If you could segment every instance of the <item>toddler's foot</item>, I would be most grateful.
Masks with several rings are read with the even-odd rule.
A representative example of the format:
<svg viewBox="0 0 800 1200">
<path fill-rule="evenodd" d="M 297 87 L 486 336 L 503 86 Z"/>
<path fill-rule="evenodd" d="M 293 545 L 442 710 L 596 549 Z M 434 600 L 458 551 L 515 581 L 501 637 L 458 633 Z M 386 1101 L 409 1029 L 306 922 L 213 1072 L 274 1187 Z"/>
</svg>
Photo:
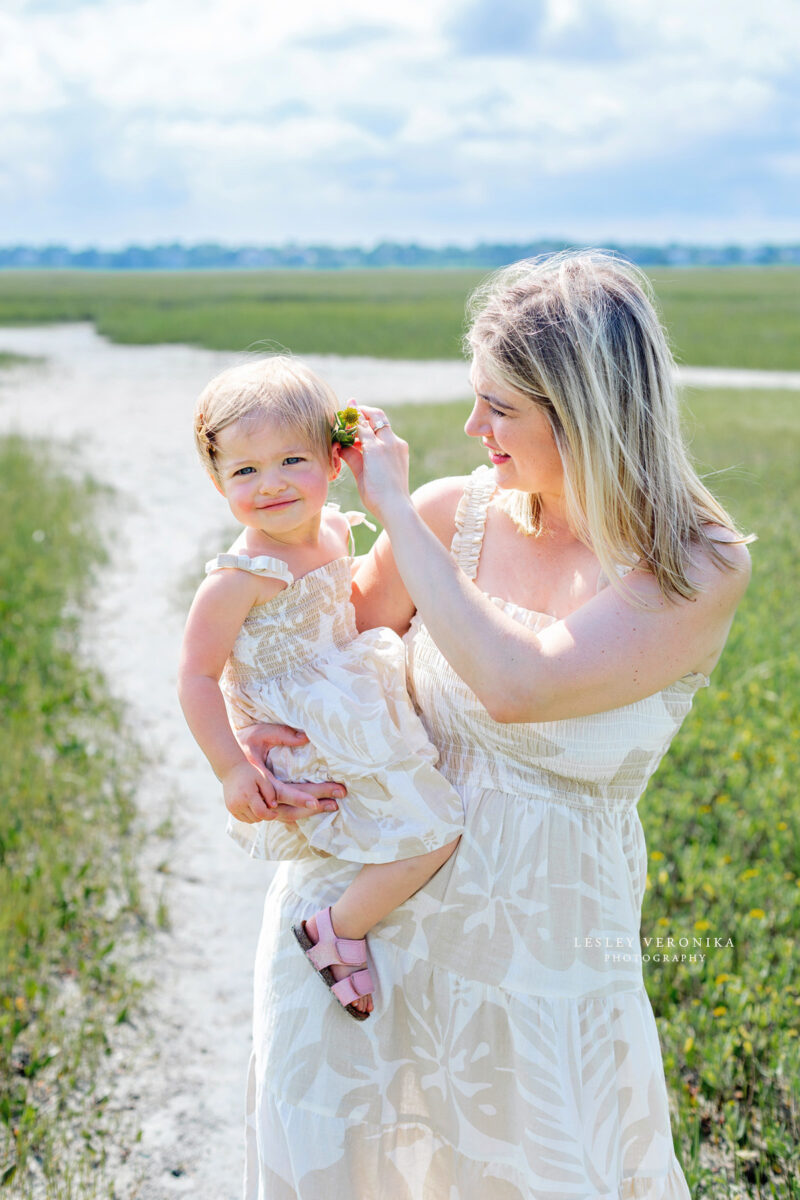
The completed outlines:
<svg viewBox="0 0 800 1200">
<path fill-rule="evenodd" d="M 363 970 L 363 966 L 346 966 L 333 963 L 328 968 L 337 982 L 353 974 Z M 372 997 L 370 993 L 353 1001 L 347 1006 L 369 1015 L 374 1009 Z M 315 916 L 305 922 L 305 929 L 315 945 L 319 940 L 319 932 Z"/>
</svg>

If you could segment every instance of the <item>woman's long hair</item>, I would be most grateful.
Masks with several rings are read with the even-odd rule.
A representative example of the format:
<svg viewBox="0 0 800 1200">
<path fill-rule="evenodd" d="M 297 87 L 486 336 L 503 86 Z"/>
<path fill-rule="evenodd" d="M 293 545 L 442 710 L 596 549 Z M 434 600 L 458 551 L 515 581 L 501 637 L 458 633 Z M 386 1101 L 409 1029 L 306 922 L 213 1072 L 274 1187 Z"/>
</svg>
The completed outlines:
<svg viewBox="0 0 800 1200">
<path fill-rule="evenodd" d="M 590 250 L 564 253 L 521 261 L 495 273 L 472 294 L 468 310 L 471 322 L 465 345 L 489 376 L 528 397 L 548 414 L 564 467 L 566 511 L 571 528 L 595 553 L 608 580 L 621 590 L 620 573 L 637 566 L 649 568 L 666 598 L 691 597 L 699 590 L 689 577 L 692 555 L 701 548 L 720 566 L 730 566 L 705 526 L 714 522 L 744 541 L 731 517 L 700 481 L 689 459 L 680 428 L 674 361 L 651 298 L 651 287 L 642 272 L 606 252 Z M 540 497 L 510 490 L 500 502 L 521 530 L 532 535 L 543 531 Z"/>
</svg>

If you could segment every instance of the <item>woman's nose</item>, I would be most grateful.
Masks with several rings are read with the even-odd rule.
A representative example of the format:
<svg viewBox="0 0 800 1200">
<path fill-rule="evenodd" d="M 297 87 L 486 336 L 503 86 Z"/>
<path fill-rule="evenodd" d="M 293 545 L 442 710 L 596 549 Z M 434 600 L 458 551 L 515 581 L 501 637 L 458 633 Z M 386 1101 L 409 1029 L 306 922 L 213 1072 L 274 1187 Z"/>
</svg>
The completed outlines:
<svg viewBox="0 0 800 1200">
<path fill-rule="evenodd" d="M 481 437 L 486 431 L 485 424 L 481 420 L 478 413 L 478 404 L 476 402 L 464 426 L 465 433 L 469 436 L 474 437 Z"/>
</svg>

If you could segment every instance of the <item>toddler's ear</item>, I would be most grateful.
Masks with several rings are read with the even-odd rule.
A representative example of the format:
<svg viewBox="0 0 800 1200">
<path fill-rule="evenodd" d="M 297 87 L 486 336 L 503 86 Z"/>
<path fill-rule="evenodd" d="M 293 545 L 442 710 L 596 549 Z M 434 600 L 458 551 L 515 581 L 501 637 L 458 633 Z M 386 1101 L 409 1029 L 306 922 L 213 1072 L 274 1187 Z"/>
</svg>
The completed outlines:
<svg viewBox="0 0 800 1200">
<path fill-rule="evenodd" d="M 224 492 L 222 487 L 219 481 L 214 473 L 208 470 L 208 475 L 211 481 L 216 489 L 220 494 L 224 496 Z"/>
<path fill-rule="evenodd" d="M 338 443 L 334 442 L 331 447 L 330 470 L 329 480 L 335 480 L 340 473 L 342 466 L 342 462 L 340 454 L 340 447 Z"/>
</svg>

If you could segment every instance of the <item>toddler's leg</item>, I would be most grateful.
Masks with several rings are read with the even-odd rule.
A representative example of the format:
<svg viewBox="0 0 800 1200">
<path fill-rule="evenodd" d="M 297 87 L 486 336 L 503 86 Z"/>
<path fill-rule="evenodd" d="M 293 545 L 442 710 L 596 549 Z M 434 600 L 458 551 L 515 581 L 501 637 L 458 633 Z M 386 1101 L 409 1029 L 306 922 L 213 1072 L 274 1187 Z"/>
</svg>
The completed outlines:
<svg viewBox="0 0 800 1200">
<path fill-rule="evenodd" d="M 456 840 L 427 854 L 391 863 L 365 865 L 331 909 L 331 919 L 336 936 L 348 939 L 363 939 L 371 928 L 421 888 L 452 855 L 460 839 Z M 364 1012 L 371 1012 L 373 1008 L 372 996 L 366 996 L 355 1002 L 355 1007 Z M 332 966 L 331 971 L 337 980 L 345 977 L 357 969 L 341 966 Z M 312 918 L 305 923 L 309 935 L 315 943 L 319 937 L 315 920 Z"/>
</svg>

